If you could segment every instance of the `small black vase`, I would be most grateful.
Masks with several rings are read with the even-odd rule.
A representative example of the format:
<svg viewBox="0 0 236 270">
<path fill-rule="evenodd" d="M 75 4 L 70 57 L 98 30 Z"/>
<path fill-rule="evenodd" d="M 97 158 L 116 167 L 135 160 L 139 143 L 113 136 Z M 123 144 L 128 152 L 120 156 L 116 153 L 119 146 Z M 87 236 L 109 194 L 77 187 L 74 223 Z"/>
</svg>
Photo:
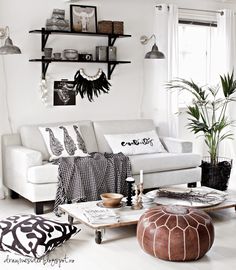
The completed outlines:
<svg viewBox="0 0 236 270">
<path fill-rule="evenodd" d="M 218 158 L 218 162 L 219 161 L 216 165 L 212 165 L 210 162 L 203 160 L 201 166 L 202 170 L 201 185 L 204 186 L 223 191 L 227 190 L 229 180 L 232 166 L 232 160 L 227 160 L 224 158 Z"/>
</svg>

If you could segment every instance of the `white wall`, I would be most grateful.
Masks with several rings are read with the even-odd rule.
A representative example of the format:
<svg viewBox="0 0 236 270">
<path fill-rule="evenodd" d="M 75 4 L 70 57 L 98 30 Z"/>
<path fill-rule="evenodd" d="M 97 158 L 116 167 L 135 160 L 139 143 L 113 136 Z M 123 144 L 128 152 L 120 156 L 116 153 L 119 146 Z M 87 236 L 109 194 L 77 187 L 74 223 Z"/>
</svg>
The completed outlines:
<svg viewBox="0 0 236 270">
<path fill-rule="evenodd" d="M 57 120 L 98 119 L 134 118 L 139 116 L 139 109 L 137 105 L 140 103 L 140 96 L 142 88 L 142 63 L 143 49 L 139 41 L 139 37 L 145 29 L 145 25 L 140 20 L 141 15 L 145 5 L 140 1 L 111 0 L 89 1 L 80 1 L 79 4 L 96 5 L 98 10 L 98 20 L 104 19 L 121 20 L 125 21 L 125 32 L 132 34 L 132 38 L 119 39 L 115 45 L 118 47 L 118 59 L 131 60 L 133 64 L 121 65 L 116 67 L 111 81 L 112 87 L 109 95 L 102 95 L 93 103 L 77 98 L 77 106 L 67 108 L 63 107 L 52 108 L 45 108 L 41 102 L 38 93 L 40 77 L 41 67 L 40 63 L 29 63 L 29 58 L 36 58 L 41 56 L 40 47 L 40 35 L 30 34 L 27 32 L 32 29 L 40 29 L 51 15 L 53 8 L 59 8 L 66 9 L 67 17 L 69 16 L 69 4 L 65 4 L 63 0 L 43 0 L 39 1 L 33 0 L 23 0 L 19 1 L 9 0 L 1 0 L 1 25 L 9 25 L 12 39 L 22 50 L 22 55 L 5 56 L 6 68 L 6 74 L 8 85 L 8 94 L 10 102 L 10 112 L 14 131 L 21 125 L 28 123 L 52 122 Z M 49 37 L 47 47 L 53 47 L 55 51 L 61 51 L 66 48 L 73 48 L 83 51 L 94 52 L 96 45 L 106 45 L 108 41 L 104 38 L 69 36 L 58 36 L 54 35 Z M 100 66 L 106 71 L 106 65 L 100 64 L 62 64 L 54 63 L 49 66 L 48 73 L 50 80 L 73 79 L 74 74 L 80 67 L 84 67 L 87 73 L 93 75 Z M 134 1 L 136 6 L 135 10 L 136 16 L 130 16 L 133 9 Z"/>
<path fill-rule="evenodd" d="M 152 19 L 144 15 L 152 13 L 152 0 L 130 0 L 94 0 L 80 1 L 75 4 L 97 5 L 98 20 L 124 20 L 124 29 L 126 34 L 131 34 L 132 38 L 117 39 L 116 44 L 118 51 L 118 60 L 130 60 L 132 64 L 118 65 L 114 71 L 110 82 L 112 86 L 109 94 L 102 95 L 92 103 L 77 97 L 77 105 L 68 107 L 45 107 L 42 103 L 39 96 L 39 86 L 41 74 L 41 63 L 29 63 L 29 58 L 41 58 L 41 40 L 39 34 L 28 34 L 29 30 L 39 29 L 45 25 L 46 19 L 50 18 L 54 8 L 66 9 L 66 17 L 69 18 L 69 4 L 62 0 L 23 0 L 19 1 L 13 0 L 0 0 L 0 27 L 8 25 L 10 29 L 10 34 L 13 42 L 22 49 L 22 55 L 9 55 L 0 57 L 0 90 L 1 94 L 0 103 L 0 134 L 10 132 L 4 95 L 5 89 L 8 95 L 10 116 L 14 133 L 22 125 L 61 121 L 88 119 L 96 120 L 138 118 L 140 117 L 140 105 L 143 86 L 143 59 L 144 49 L 138 39 L 146 32 Z M 107 39 L 99 37 L 84 37 L 65 35 L 53 35 L 48 38 L 47 47 L 53 47 L 55 52 L 68 48 L 72 48 L 93 53 L 97 45 L 107 45 Z M 72 63 L 64 64 L 52 63 L 48 69 L 48 78 L 50 82 L 50 92 L 52 89 L 54 80 L 71 79 L 79 68 L 83 67 L 88 74 L 93 75 L 101 67 L 106 72 L 107 66 L 103 64 L 76 64 Z M 3 58 L 5 63 L 5 74 L 3 70 Z"/>
</svg>

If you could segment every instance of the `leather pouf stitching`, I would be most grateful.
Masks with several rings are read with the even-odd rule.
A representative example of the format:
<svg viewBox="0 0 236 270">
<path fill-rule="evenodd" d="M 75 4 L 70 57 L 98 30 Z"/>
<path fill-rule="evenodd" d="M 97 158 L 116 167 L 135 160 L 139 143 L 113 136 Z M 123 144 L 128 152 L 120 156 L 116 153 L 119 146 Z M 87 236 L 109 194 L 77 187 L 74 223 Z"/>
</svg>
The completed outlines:
<svg viewBox="0 0 236 270">
<path fill-rule="evenodd" d="M 202 257 L 212 246 L 214 239 L 214 228 L 212 222 L 211 217 L 203 211 L 197 209 L 179 206 L 159 206 L 145 212 L 140 218 L 137 227 L 137 238 L 140 245 L 144 251 L 151 255 L 165 260 L 176 261 L 185 261 L 196 260 Z"/>
</svg>

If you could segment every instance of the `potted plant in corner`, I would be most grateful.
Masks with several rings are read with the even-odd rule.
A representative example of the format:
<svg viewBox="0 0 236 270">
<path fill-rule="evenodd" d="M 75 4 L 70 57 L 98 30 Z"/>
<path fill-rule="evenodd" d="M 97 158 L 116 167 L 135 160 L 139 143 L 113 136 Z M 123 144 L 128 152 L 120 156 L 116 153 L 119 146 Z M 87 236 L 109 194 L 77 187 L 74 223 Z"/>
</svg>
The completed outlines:
<svg viewBox="0 0 236 270">
<path fill-rule="evenodd" d="M 233 122 L 227 116 L 227 109 L 229 104 L 236 101 L 236 100 L 233 96 L 236 91 L 236 81 L 233 73 L 220 76 L 220 84 L 215 87 L 206 86 L 202 87 L 199 86 L 191 80 L 179 79 L 173 80 L 166 86 L 170 89 L 182 91 L 188 91 L 193 97 L 193 104 L 187 107 L 187 113 L 189 116 L 187 125 L 189 130 L 196 134 L 204 136 L 205 143 L 208 149 L 209 157 L 202 160 L 202 174 L 201 185 L 206 186 L 220 190 L 226 190 L 228 185 L 232 164 L 232 160 L 230 159 L 222 158 L 218 156 L 220 143 L 226 139 L 232 139 L 233 135 L 229 129 Z"/>
</svg>

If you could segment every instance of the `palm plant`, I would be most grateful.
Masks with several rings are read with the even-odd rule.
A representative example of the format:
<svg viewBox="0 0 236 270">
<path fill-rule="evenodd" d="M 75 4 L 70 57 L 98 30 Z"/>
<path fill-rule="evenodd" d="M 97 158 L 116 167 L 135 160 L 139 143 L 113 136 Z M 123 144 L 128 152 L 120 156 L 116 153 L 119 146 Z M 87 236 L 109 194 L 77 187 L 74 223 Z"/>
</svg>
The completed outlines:
<svg viewBox="0 0 236 270">
<path fill-rule="evenodd" d="M 193 98 L 193 104 L 187 107 L 187 111 L 189 123 L 187 125 L 189 130 L 190 130 L 195 134 L 203 135 L 210 156 L 211 164 L 215 166 L 218 162 L 218 158 L 219 146 L 222 141 L 226 139 L 232 139 L 233 134 L 230 132 L 229 128 L 234 122 L 227 117 L 227 110 L 229 103 L 236 101 L 236 97 L 232 97 L 236 91 L 236 82 L 233 72 L 231 74 L 227 73 L 226 75 L 220 76 L 220 84 L 215 87 L 206 86 L 202 87 L 199 86 L 191 80 L 179 79 L 172 80 L 167 86 L 170 89 L 179 90 L 179 92 L 186 91 L 192 94 Z"/>
</svg>

